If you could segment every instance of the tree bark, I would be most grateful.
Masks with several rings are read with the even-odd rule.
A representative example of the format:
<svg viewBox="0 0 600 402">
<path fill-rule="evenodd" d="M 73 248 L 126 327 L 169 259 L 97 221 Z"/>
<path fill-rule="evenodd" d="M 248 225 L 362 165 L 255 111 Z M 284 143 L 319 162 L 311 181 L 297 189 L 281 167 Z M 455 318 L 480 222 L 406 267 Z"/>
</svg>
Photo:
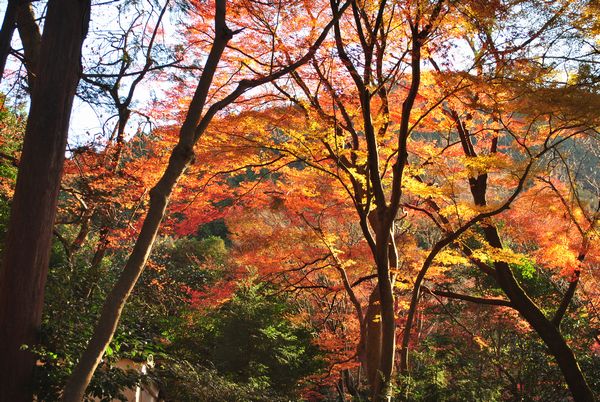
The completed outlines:
<svg viewBox="0 0 600 402">
<path fill-rule="evenodd" d="M 32 94 L 38 72 L 38 67 L 41 42 L 41 35 L 30 3 L 24 3 L 19 6 L 16 17 L 17 27 L 23 46 L 24 58 L 24 62 L 27 72 L 27 80 L 29 88 L 29 92 Z"/>
<path fill-rule="evenodd" d="M 392 389 L 391 388 L 396 344 L 394 299 L 392 282 L 390 276 L 389 247 L 390 238 L 391 236 L 389 226 L 383 226 L 377 232 L 377 256 L 376 260 L 377 264 L 378 286 L 380 305 L 381 329 L 381 353 L 380 360 L 375 387 L 373 391 L 373 401 L 387 401 L 391 400 Z"/>
<path fill-rule="evenodd" d="M 15 402 L 32 401 L 31 377 L 36 357 L 30 352 L 20 349 L 23 344 L 31 346 L 37 343 L 54 221 L 67 140 L 68 129 L 73 99 L 81 70 L 80 64 L 82 43 L 86 35 L 89 21 L 90 0 L 50 0 L 39 62 L 40 72 L 36 87 L 32 95 L 23 148 L 12 206 L 0 279 L 0 374 L 0 400 Z"/>
<path fill-rule="evenodd" d="M 364 359 L 363 363 L 367 375 L 367 379 L 371 389 L 374 394 L 378 377 L 379 364 L 381 360 L 381 323 L 380 312 L 379 288 L 375 286 L 369 298 L 369 303 L 365 312 L 364 325 Z"/>
</svg>

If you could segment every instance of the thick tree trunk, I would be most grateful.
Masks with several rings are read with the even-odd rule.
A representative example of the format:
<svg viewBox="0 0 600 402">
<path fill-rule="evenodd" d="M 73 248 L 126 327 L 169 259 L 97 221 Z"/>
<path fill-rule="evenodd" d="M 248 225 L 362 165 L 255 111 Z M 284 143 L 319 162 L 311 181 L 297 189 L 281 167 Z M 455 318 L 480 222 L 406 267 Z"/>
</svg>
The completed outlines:
<svg viewBox="0 0 600 402">
<path fill-rule="evenodd" d="M 0 374 L 0 400 L 15 402 L 33 400 L 30 382 L 35 359 L 32 353 L 20 349 L 22 344 L 33 345 L 37 343 L 38 328 L 40 323 L 51 242 L 59 189 L 65 153 L 71 108 L 80 74 L 81 45 L 87 33 L 90 8 L 89 0 L 50 0 L 48 10 L 39 63 L 40 71 L 36 87 L 33 93 L 9 224 L 4 258 L 0 275 Z"/>
<path fill-rule="evenodd" d="M 390 275 L 391 268 L 397 269 L 397 253 L 393 237 L 394 225 L 392 220 L 386 222 L 385 217 L 387 210 L 382 208 L 371 211 L 368 218 L 371 226 L 376 234 L 375 246 L 378 284 L 371 296 L 369 302 L 369 309 L 365 318 L 365 325 L 369 328 L 367 332 L 368 336 L 367 349 L 369 364 L 366 369 L 371 387 L 373 401 L 390 401 L 392 392 L 391 386 L 394 366 L 396 333 L 394 296 L 392 279 Z M 369 315 L 378 314 L 380 319 L 375 322 Z M 378 365 L 374 366 L 373 361 L 378 354 L 379 358 Z"/>
<path fill-rule="evenodd" d="M 395 353 L 396 342 L 394 303 L 394 299 L 391 281 L 388 277 L 387 280 L 381 281 L 379 283 L 381 310 L 381 329 L 382 333 L 381 340 L 381 357 L 378 375 L 380 377 L 376 387 L 373 400 L 378 401 L 387 401 L 391 400 L 391 387 Z"/>
</svg>

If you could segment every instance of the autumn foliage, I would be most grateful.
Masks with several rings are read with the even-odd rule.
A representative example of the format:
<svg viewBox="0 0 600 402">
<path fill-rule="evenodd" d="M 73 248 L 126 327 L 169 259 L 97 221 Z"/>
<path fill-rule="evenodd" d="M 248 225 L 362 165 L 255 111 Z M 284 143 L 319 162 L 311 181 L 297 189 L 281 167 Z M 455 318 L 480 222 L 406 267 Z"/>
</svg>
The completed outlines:
<svg viewBox="0 0 600 402">
<path fill-rule="evenodd" d="M 61 177 L 40 342 L 22 348 L 37 360 L 32 388 L 39 400 L 114 398 L 126 389 L 153 383 L 167 400 L 458 400 L 596 400 L 600 388 L 599 163 L 598 23 L 593 2 L 483 1 L 237 1 L 215 0 L 118 5 L 119 28 L 91 32 L 80 84 L 81 98 L 106 115 L 97 135 L 73 134 Z M 24 114 L 8 105 L 0 109 L 0 233 L 4 234 L 20 156 Z M 116 366 L 124 359 L 150 364 L 148 374 L 123 371 Z M 28 65 L 28 42 L 23 31 L 24 56 L 18 59 Z"/>
</svg>

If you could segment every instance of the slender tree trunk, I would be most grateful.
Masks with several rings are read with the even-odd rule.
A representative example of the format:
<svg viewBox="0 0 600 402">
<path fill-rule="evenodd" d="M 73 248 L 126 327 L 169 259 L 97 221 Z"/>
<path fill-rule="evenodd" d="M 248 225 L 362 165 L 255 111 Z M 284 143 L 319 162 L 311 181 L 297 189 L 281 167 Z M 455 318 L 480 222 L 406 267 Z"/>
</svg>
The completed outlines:
<svg viewBox="0 0 600 402">
<path fill-rule="evenodd" d="M 99 232 L 99 239 L 97 243 L 96 250 L 91 261 L 89 271 L 89 282 L 87 285 L 88 290 L 85 293 L 87 299 L 91 299 L 97 286 L 102 273 L 102 262 L 110 244 L 109 237 L 110 229 L 105 223 L 101 228 Z M 101 215 L 101 220 L 108 219 L 107 217 Z M 101 210 L 99 213 L 104 214 Z"/>
<path fill-rule="evenodd" d="M 7 59 L 10 52 L 10 46 L 16 25 L 16 18 L 19 5 L 19 0 L 8 0 L 7 9 L 6 9 L 2 25 L 0 29 L 0 82 L 2 80 Z"/>
<path fill-rule="evenodd" d="M 380 302 L 381 332 L 381 357 L 378 372 L 378 377 L 373 395 L 373 401 L 391 401 L 391 388 L 395 354 L 396 343 L 394 300 L 392 281 L 390 277 L 389 244 L 391 234 L 388 226 L 382 226 L 377 232 L 377 258 L 378 286 Z"/>
<path fill-rule="evenodd" d="M 350 369 L 346 369 L 342 371 L 342 380 L 345 385 L 348 392 L 352 397 L 360 397 L 360 395 L 356 387 L 359 383 L 359 382 L 354 380 L 351 373 Z"/>
<path fill-rule="evenodd" d="M 381 326 L 380 311 L 379 288 L 375 287 L 370 296 L 364 320 L 364 359 L 363 363 L 371 390 L 374 395 L 376 386 L 378 379 L 378 372 L 381 359 Z"/>
<path fill-rule="evenodd" d="M 416 278 L 411 295 L 411 301 L 401 342 L 400 354 L 399 371 L 401 375 L 409 375 L 409 347 L 412 328 L 417 311 L 420 294 L 420 287 L 429 268 L 429 265 L 425 265 L 420 271 Z"/>
<path fill-rule="evenodd" d="M 35 361 L 34 354 L 20 349 L 22 344 L 33 345 L 37 343 L 54 221 L 67 139 L 68 128 L 72 104 L 80 74 L 81 45 L 87 33 L 90 8 L 90 0 L 49 0 L 48 10 L 40 57 L 40 73 L 32 97 L 9 224 L 2 269 L 0 273 L 0 374 L 0 400 L 13 402 L 32 401 L 31 377 Z"/>
<path fill-rule="evenodd" d="M 32 94 L 38 72 L 38 66 L 41 42 L 41 35 L 30 3 L 24 2 L 19 6 L 16 18 L 18 31 L 23 47 L 25 62 L 24 62 L 27 72 L 27 80 L 29 88 L 29 92 Z"/>
<path fill-rule="evenodd" d="M 225 24 L 226 0 L 216 0 L 215 27 L 216 36 L 186 118 L 180 130 L 179 142 L 173 151 L 163 176 L 150 192 L 150 205 L 141 230 L 123 272 L 112 290 L 107 297 L 91 339 L 67 383 L 63 397 L 64 402 L 78 402 L 82 400 L 86 389 L 92 377 L 115 333 L 123 308 L 144 268 L 153 246 L 161 222 L 165 214 L 170 196 L 179 179 L 194 158 L 193 147 L 197 136 L 196 132 L 215 71 L 226 45 L 232 37 L 232 33 Z"/>
<path fill-rule="evenodd" d="M 125 304 L 146 263 L 166 209 L 169 198 L 178 180 L 193 158 L 192 149 L 178 146 L 172 154 L 167 170 L 159 182 L 150 193 L 150 207 L 139 236 L 123 272 L 115 286 L 108 296 L 102 310 L 99 320 L 92 337 L 78 364 L 70 377 L 63 396 L 63 401 L 81 401 L 96 368 L 100 362 L 106 348 L 111 342 Z"/>
<path fill-rule="evenodd" d="M 592 390 L 587 383 L 572 351 L 560 332 L 558 327 L 544 315 L 537 305 L 530 299 L 514 277 L 508 263 L 499 261 L 495 263 L 498 279 L 498 283 L 519 312 L 539 335 L 556 361 L 564 377 L 568 387 L 575 401 L 580 402 L 591 402 L 595 400 Z M 486 240 L 494 247 L 501 248 L 502 244 L 496 228 L 490 225 L 484 228 Z"/>
<path fill-rule="evenodd" d="M 580 270 L 576 269 L 571 279 L 568 287 L 559 306 L 556 311 L 552 319 L 552 323 L 560 330 L 560 325 L 575 295 L 576 290 L 579 282 L 580 276 Z M 585 257 L 585 253 L 581 253 L 578 258 L 581 263 Z"/>
</svg>

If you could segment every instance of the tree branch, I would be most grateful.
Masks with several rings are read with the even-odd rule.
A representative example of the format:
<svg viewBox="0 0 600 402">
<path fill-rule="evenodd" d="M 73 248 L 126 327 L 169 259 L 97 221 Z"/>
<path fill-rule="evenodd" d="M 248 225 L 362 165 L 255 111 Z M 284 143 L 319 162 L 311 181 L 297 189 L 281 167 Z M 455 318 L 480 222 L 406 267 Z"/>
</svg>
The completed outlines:
<svg viewBox="0 0 600 402">
<path fill-rule="evenodd" d="M 425 292 L 431 294 L 448 298 L 456 299 L 478 304 L 500 306 L 513 307 L 512 303 L 508 300 L 504 299 L 492 298 L 485 298 L 474 296 L 461 294 L 449 291 L 435 290 L 430 289 L 425 286 L 421 286 L 421 289 Z"/>
</svg>

